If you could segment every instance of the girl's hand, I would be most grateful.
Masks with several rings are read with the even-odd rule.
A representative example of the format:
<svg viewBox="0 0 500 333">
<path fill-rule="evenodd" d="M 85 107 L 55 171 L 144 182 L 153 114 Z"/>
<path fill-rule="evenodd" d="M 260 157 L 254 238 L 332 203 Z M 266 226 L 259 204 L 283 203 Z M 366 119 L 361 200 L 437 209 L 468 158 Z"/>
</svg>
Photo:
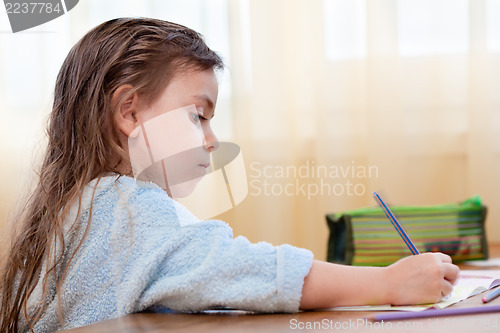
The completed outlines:
<svg viewBox="0 0 500 333">
<path fill-rule="evenodd" d="M 422 254 L 406 257 L 389 266 L 386 268 L 387 294 L 389 303 L 395 305 L 403 305 L 433 303 L 440 301 L 441 299 L 451 293 L 454 284 L 458 277 L 459 269 L 456 265 L 452 264 L 452 260 L 449 256 L 442 253 L 426 253 Z"/>
</svg>

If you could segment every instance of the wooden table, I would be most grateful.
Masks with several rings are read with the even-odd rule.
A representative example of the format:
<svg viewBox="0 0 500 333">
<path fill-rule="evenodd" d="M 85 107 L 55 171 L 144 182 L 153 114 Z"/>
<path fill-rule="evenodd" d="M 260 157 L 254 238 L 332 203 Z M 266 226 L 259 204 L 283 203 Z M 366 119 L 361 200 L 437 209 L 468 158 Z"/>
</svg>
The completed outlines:
<svg viewBox="0 0 500 333">
<path fill-rule="evenodd" d="M 184 332 L 188 333 L 205 332 L 257 333 L 262 332 L 326 332 L 330 331 L 373 332 L 377 331 L 419 333 L 437 332 L 441 333 L 500 332 L 500 313 L 482 314 L 431 318 L 388 322 L 381 323 L 368 319 L 375 312 L 310 311 L 293 314 L 242 314 L 237 312 L 231 313 L 205 314 L 165 314 L 145 313 L 135 314 L 68 331 L 72 333 L 112 333 L 125 332 L 129 333 L 142 332 Z M 455 308 L 470 307 L 483 305 L 481 300 L 483 293 L 448 307 Z M 500 257 L 500 244 L 490 246 L 490 257 Z M 483 306 L 500 305 L 500 298 L 498 298 Z M 461 269 L 479 269 L 476 267 L 462 266 Z M 489 267 L 488 269 L 500 269 L 500 267 Z"/>
</svg>

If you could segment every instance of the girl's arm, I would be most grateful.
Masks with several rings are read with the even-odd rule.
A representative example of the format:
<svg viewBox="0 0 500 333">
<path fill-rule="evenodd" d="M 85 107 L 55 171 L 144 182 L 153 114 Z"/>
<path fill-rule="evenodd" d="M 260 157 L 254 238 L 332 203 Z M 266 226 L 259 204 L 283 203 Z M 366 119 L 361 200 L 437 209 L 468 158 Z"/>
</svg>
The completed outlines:
<svg viewBox="0 0 500 333">
<path fill-rule="evenodd" d="M 432 303 L 436 302 L 451 292 L 452 286 L 457 279 L 459 270 L 457 266 L 453 265 L 450 257 L 441 253 L 426 253 L 404 258 L 387 267 L 358 267 L 341 265 L 318 261 L 314 261 L 309 272 L 304 281 L 300 308 L 304 310 L 326 308 L 338 306 L 385 304 L 402 305 Z"/>
</svg>

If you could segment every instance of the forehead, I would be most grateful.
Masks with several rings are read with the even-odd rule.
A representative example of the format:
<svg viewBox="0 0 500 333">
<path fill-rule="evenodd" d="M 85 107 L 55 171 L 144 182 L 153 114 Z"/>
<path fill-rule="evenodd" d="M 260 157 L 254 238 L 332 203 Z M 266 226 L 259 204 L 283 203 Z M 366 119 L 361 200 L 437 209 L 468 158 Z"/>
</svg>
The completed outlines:
<svg viewBox="0 0 500 333">
<path fill-rule="evenodd" d="M 187 71 L 181 72 L 174 76 L 164 89 L 158 98 L 149 106 L 145 107 L 144 121 L 150 119 L 163 113 L 178 109 L 186 106 L 195 104 L 197 106 L 203 107 L 203 112 L 208 114 L 213 113 L 217 99 L 218 91 L 218 84 L 216 76 L 213 70 L 206 70 L 202 71 Z"/>
<path fill-rule="evenodd" d="M 213 70 L 198 71 L 192 71 L 194 70 L 180 72 L 174 76 L 161 95 L 166 95 L 172 98 L 174 95 L 179 96 L 188 96 L 202 100 L 207 97 L 215 102 L 218 92 L 218 84 L 216 76 Z"/>
</svg>

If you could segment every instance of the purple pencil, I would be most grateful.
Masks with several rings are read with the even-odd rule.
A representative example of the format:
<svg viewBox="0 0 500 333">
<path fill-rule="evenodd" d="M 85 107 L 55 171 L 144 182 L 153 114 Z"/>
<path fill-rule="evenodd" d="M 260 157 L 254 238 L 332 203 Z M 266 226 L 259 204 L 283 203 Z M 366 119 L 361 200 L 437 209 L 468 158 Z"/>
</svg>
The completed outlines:
<svg viewBox="0 0 500 333">
<path fill-rule="evenodd" d="M 500 305 L 493 305 L 489 306 L 482 306 L 466 308 L 433 309 L 416 312 L 406 312 L 384 313 L 375 314 L 374 319 L 377 321 L 386 321 L 408 319 L 413 319 L 434 317 L 462 315 L 484 313 L 489 313 L 500 312 Z"/>
</svg>

